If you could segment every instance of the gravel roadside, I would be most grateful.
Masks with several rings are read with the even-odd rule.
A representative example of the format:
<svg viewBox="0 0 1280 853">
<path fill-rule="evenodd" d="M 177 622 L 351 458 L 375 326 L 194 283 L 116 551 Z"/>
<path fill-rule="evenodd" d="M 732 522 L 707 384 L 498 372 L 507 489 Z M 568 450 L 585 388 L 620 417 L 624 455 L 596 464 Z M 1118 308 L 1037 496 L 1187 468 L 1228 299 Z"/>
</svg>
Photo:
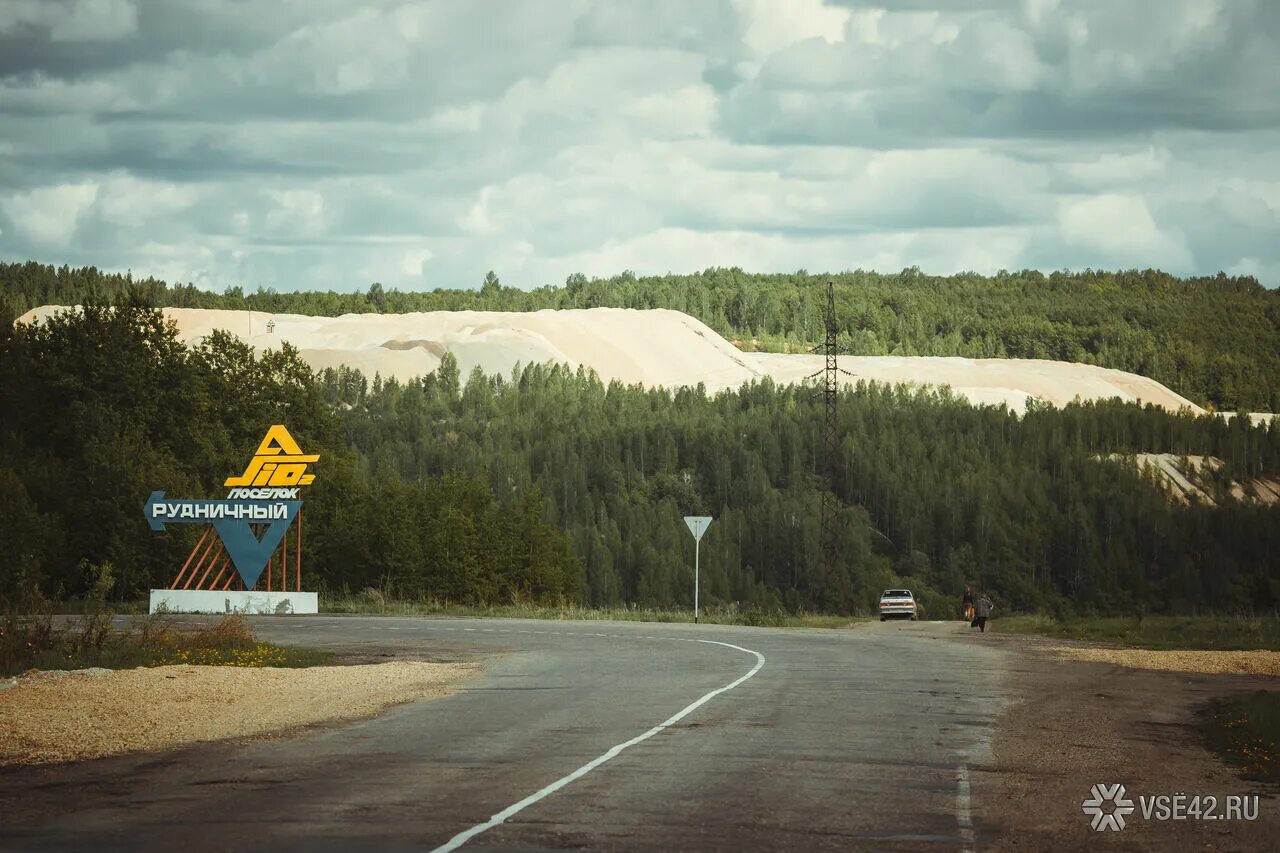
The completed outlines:
<svg viewBox="0 0 1280 853">
<path fill-rule="evenodd" d="M 1280 689 L 1275 673 L 1276 652 L 1156 651 L 1102 647 L 1096 644 L 1018 634 L 1002 634 L 996 619 L 985 634 L 970 631 L 964 622 L 926 622 L 902 624 L 897 630 L 928 640 L 985 644 L 1016 655 L 1005 690 L 1007 699 L 993 741 L 994 762 L 969 768 L 978 845 L 983 850 L 1029 853 L 1115 849 L 1147 851 L 1194 850 L 1271 850 L 1280 834 L 1280 790 L 1246 780 L 1204 747 L 1198 728 L 1198 712 L 1215 698 L 1262 689 Z M 1259 796 L 1257 820 L 1144 820 L 1139 797 L 1178 794 L 1216 797 L 1220 814 L 1227 795 Z M 1121 831 L 1095 832 L 1081 807 L 1097 785 L 1122 784 L 1136 808 Z"/>
<path fill-rule="evenodd" d="M 61 762 L 143 750 L 159 750 L 197 742 L 275 734 L 311 724 L 370 716 L 391 705 L 445 695 L 452 687 L 479 669 L 475 664 L 396 661 L 386 663 L 292 669 L 219 666 L 169 666 L 117 671 L 43 672 L 20 678 L 15 685 L 0 692 L 0 765 Z"/>
<path fill-rule="evenodd" d="M 1268 651 L 1162 650 L 1127 649 L 1048 645 L 1041 650 L 1069 659 L 1112 664 L 1133 668 L 1211 674 L 1280 675 L 1280 652 Z"/>
<path fill-rule="evenodd" d="M 1009 685 L 1012 701 L 1002 714 L 994 742 L 994 766 L 970 770 L 975 790 L 982 792 L 975 803 L 981 845 L 985 850 L 1007 851 L 1184 850 L 1267 850 L 1280 833 L 1280 792 L 1243 779 L 1204 747 L 1197 727 L 1198 711 L 1216 697 L 1280 686 L 1273 676 L 1240 673 L 1273 653 L 1207 652 L 1158 652 L 1096 648 L 1018 635 L 970 636 L 960 632 L 955 641 L 992 643 L 1020 655 Z M 1095 784 L 1123 784 L 1136 807 L 1142 795 L 1213 795 L 1221 805 L 1227 795 L 1259 795 L 1257 821 L 1150 820 L 1135 810 L 1122 831 L 1094 832 L 1081 806 Z"/>
</svg>

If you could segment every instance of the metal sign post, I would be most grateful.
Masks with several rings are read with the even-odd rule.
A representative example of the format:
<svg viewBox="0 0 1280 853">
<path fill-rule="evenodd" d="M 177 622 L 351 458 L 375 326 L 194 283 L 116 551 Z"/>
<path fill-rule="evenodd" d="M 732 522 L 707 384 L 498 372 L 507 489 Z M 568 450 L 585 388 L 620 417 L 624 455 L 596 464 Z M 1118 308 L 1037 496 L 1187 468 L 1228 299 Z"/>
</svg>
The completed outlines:
<svg viewBox="0 0 1280 853">
<path fill-rule="evenodd" d="M 699 612 L 698 601 L 699 595 L 700 541 L 712 520 L 712 517 L 700 516 L 685 516 L 684 520 L 695 538 L 695 578 L 694 601 L 694 615 L 695 625 L 699 620 Z"/>
</svg>

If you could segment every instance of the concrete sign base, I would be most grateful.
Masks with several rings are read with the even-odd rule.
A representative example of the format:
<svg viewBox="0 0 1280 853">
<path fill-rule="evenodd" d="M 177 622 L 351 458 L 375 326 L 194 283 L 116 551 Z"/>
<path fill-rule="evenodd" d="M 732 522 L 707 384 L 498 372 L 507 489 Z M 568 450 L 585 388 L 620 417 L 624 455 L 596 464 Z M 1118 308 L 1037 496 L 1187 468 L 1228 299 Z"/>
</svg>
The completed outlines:
<svg viewBox="0 0 1280 853">
<path fill-rule="evenodd" d="M 318 594 L 314 592 L 265 592 L 153 589 L 150 593 L 150 612 L 227 614 L 240 613 L 255 615 L 297 615 L 318 613 Z"/>
</svg>

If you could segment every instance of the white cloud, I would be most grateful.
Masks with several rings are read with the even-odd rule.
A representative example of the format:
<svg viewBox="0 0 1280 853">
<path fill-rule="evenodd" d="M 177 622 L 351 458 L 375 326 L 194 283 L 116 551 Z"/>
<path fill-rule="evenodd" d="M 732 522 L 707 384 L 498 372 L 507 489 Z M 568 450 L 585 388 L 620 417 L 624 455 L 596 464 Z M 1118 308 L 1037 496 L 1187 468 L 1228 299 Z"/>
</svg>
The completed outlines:
<svg viewBox="0 0 1280 853">
<path fill-rule="evenodd" d="M 886 14 L 886 10 L 878 8 L 853 10 L 845 25 L 849 41 L 856 44 L 873 45 L 881 43 L 882 39 L 880 24 Z"/>
<path fill-rule="evenodd" d="M 426 120 L 425 125 L 429 130 L 449 133 L 473 133 L 481 130 L 484 112 L 484 105 L 480 103 L 475 103 L 459 107 L 448 106 L 434 113 Z"/>
<path fill-rule="evenodd" d="M 14 32 L 25 26 L 33 26 L 47 29 L 52 42 L 84 42 L 117 40 L 134 34 L 137 29 L 137 10 L 130 0 L 74 0 L 70 2 L 55 0 L 8 0 L 0 6 L 0 33 Z"/>
<path fill-rule="evenodd" d="M 610 241 L 601 247 L 573 253 L 560 259 L 558 266 L 565 266 L 592 276 L 606 276 L 628 268 L 642 273 L 685 272 L 715 266 L 740 266 L 751 269 L 774 268 L 785 257 L 794 253 L 795 243 L 780 237 L 761 235 L 746 231 L 701 231 L 684 228 L 662 228 L 621 241 Z M 821 268 L 842 268 L 848 264 L 837 260 L 842 253 L 833 241 L 807 240 L 807 253 L 823 256 L 832 265 Z"/>
<path fill-rule="evenodd" d="M 491 111 L 488 124 L 503 133 L 522 134 L 537 132 L 554 141 L 560 133 L 573 133 L 577 141 L 586 136 L 616 138 L 675 138 L 708 133 L 714 113 L 714 97 L 702 78 L 706 59 L 684 51 L 623 47 L 606 50 L 591 50 L 567 57 L 543 80 L 524 80 L 510 88 Z M 536 151 L 541 140 L 529 136 L 526 143 Z"/>
<path fill-rule="evenodd" d="M 1152 217 L 1144 200 L 1137 196 L 1111 193 L 1061 201 L 1059 211 L 1059 224 L 1065 241 L 1095 254 L 1097 259 L 1093 266 L 1116 264 L 1128 266 L 1157 266 L 1166 265 L 1176 268 L 1186 268 L 1190 263 L 1190 255 L 1181 239 L 1160 229 Z M 1163 264 L 1152 264 L 1151 258 L 1164 258 Z"/>
<path fill-rule="evenodd" d="M 135 95 L 117 83 L 103 80 L 67 81 L 38 74 L 27 80 L 0 80 L 0 110 L 7 109 L 50 114 L 65 113 L 111 113 L 137 109 L 140 105 Z"/>
<path fill-rule="evenodd" d="M 591 276 L 608 276 L 628 268 L 642 274 L 697 271 L 712 266 L 739 266 L 749 270 L 791 271 L 810 263 L 809 269 L 838 271 L 857 268 L 895 271 L 914 265 L 941 272 L 972 270 L 991 273 L 1006 265 L 1009 258 L 1018 258 L 1029 236 L 1024 229 L 966 229 L 944 232 L 883 232 L 872 235 L 802 236 L 767 235 L 745 230 L 708 231 L 666 227 L 589 250 L 553 258 L 540 255 L 529 259 L 521 272 L 536 280 L 550 280 L 554 270 L 569 269 Z"/>
<path fill-rule="evenodd" d="M 327 95 L 346 95 L 400 84 L 409 80 L 409 59 L 422 34 L 415 13 L 417 7 L 411 5 L 387 12 L 365 7 L 336 20 L 323 20 L 300 27 L 254 59 L 250 72 L 261 82 L 268 85 L 281 79 L 292 79 L 304 89 Z"/>
<path fill-rule="evenodd" d="M 52 21 L 51 40 L 69 42 L 111 40 L 125 37 L 137 31 L 137 10 L 129 0 L 75 0 L 66 16 Z"/>
<path fill-rule="evenodd" d="M 283 235 L 302 234 L 317 234 L 325 229 L 328 219 L 328 213 L 324 197 L 321 193 L 308 189 L 291 189 L 270 189 L 265 193 L 275 205 L 266 212 L 264 220 L 267 229 L 274 233 Z"/>
<path fill-rule="evenodd" d="M 422 277 L 426 263 L 433 257 L 433 253 L 427 248 L 405 250 L 401 256 L 401 272 L 405 275 L 415 277 Z"/>
<path fill-rule="evenodd" d="M 1280 16 L 1258 0 L 1219 4 L 1202 0 L 981 0 L 864 4 L 833 0 L 574 0 L 504 3 L 501 14 L 480 12 L 469 0 L 286 0 L 249 7 L 233 0 L 168 3 L 161 0 L 0 1 L 0 254 L 158 274 L 222 286 L 366 288 L 373 279 L 404 287 L 476 285 L 488 268 L 520 287 L 562 281 L 568 273 L 665 272 L 720 264 L 762 270 L 920 267 L 934 271 L 1153 265 L 1182 274 L 1252 269 L 1272 286 L 1280 266 L 1280 108 L 1271 83 L 1280 54 Z"/>
<path fill-rule="evenodd" d="M 772 54 L 761 70 L 761 85 L 767 89 L 830 92 L 849 92 L 910 86 L 946 90 L 963 88 L 978 91 L 1015 92 L 1031 90 L 1045 82 L 1049 72 L 1038 54 L 1032 35 L 1007 20 L 982 17 L 949 18 L 937 13 L 878 13 L 861 12 L 850 26 L 854 38 L 839 41 L 795 43 Z"/>
<path fill-rule="evenodd" d="M 76 231 L 80 217 L 96 200 L 99 187 L 94 181 L 37 188 L 25 193 L 17 193 L 0 200 L 0 206 L 17 231 L 26 235 L 38 243 L 53 247 L 65 247 L 69 245 Z"/>
<path fill-rule="evenodd" d="M 459 222 L 460 227 L 465 231 L 474 235 L 482 235 L 496 232 L 496 228 L 489 209 L 496 192 L 495 187 L 487 186 L 481 189 L 478 198 Z"/>
<path fill-rule="evenodd" d="M 829 5 L 823 0 L 734 0 L 734 4 L 744 15 L 747 25 L 744 41 L 759 55 L 767 55 L 797 42 L 815 38 L 833 42 L 843 41 L 845 24 L 852 17 L 849 10 Z"/>
<path fill-rule="evenodd" d="M 1065 173 L 1081 184 L 1100 189 L 1125 184 L 1142 183 L 1164 176 L 1172 156 L 1167 148 L 1148 146 L 1143 150 L 1132 153 L 1105 153 L 1090 161 L 1064 164 L 1062 168 Z"/>
<path fill-rule="evenodd" d="M 1248 13 L 1252 3 L 1225 4 L 1216 0 L 1142 0 L 1136 3 L 1118 4 L 1099 1 L 1085 4 L 1061 4 L 1043 17 L 1040 26 L 1057 28 L 1068 33 L 1069 61 L 1064 64 L 1064 80 L 1073 91 L 1114 90 L 1150 84 L 1184 64 L 1194 67 L 1214 51 L 1228 48 L 1231 14 Z"/>
<path fill-rule="evenodd" d="M 1280 261 L 1273 260 L 1265 261 L 1256 257 L 1244 257 L 1235 263 L 1228 266 L 1224 271 L 1230 275 L 1243 276 L 1252 276 L 1262 282 L 1280 282 Z"/>
<path fill-rule="evenodd" d="M 136 262 L 132 269 L 174 283 L 191 283 L 204 288 L 220 291 L 233 282 L 234 277 L 226 275 L 223 263 L 229 254 L 223 241 L 206 239 L 184 242 L 164 242 L 148 240 L 133 248 L 132 255 Z"/>
<path fill-rule="evenodd" d="M 171 217 L 187 209 L 196 203 L 200 192 L 192 185 L 139 179 L 124 173 L 117 173 L 110 176 L 103 182 L 97 195 L 95 208 L 105 221 L 124 227 L 138 227 L 149 221 Z"/>
</svg>

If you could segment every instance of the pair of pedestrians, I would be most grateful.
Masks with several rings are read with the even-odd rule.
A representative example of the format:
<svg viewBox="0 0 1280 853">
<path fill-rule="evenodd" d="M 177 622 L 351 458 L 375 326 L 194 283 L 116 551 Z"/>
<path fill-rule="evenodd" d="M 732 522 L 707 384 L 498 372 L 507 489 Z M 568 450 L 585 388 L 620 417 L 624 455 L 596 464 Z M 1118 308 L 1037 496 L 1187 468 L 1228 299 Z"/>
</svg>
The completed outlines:
<svg viewBox="0 0 1280 853">
<path fill-rule="evenodd" d="M 969 621 L 971 627 L 977 627 L 985 634 L 985 627 L 994 606 L 989 596 L 984 593 L 975 601 L 971 588 L 966 586 L 962 603 L 964 618 Z"/>
</svg>

